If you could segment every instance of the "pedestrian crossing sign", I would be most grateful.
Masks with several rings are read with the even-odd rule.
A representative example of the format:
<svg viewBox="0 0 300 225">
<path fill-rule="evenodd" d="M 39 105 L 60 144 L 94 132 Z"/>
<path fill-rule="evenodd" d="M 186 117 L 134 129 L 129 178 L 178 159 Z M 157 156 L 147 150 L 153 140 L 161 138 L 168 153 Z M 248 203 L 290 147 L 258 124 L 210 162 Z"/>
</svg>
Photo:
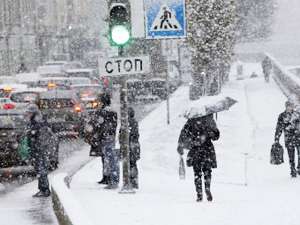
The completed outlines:
<svg viewBox="0 0 300 225">
<path fill-rule="evenodd" d="M 176 38 L 182 38 L 186 37 L 186 30 L 185 7 L 185 0 L 144 0 L 145 13 L 146 23 L 146 39 L 155 39 Z"/>
</svg>

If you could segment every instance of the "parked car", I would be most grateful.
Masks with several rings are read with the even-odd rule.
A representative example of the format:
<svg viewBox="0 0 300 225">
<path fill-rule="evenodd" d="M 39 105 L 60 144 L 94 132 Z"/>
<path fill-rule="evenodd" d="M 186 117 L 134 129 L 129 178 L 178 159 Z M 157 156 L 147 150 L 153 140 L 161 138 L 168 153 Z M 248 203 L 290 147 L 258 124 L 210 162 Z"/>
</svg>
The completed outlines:
<svg viewBox="0 0 300 225">
<path fill-rule="evenodd" d="M 80 62 L 72 61 L 71 62 L 65 61 L 47 61 L 44 66 L 39 66 L 37 69 L 37 73 L 38 73 L 43 77 L 58 77 L 63 76 L 63 75 L 66 70 L 73 69 L 78 69 L 83 67 L 83 66 Z"/>
<path fill-rule="evenodd" d="M 0 166 L 1 168 L 5 167 L 9 167 L 17 165 L 23 165 L 26 163 L 21 160 L 21 158 L 18 153 L 18 149 L 21 138 L 24 136 L 24 132 L 27 125 L 27 122 L 25 118 L 25 110 L 0 110 Z"/>
<path fill-rule="evenodd" d="M 38 104 L 41 111 L 44 117 L 51 126 L 53 131 L 61 137 L 68 136 L 73 137 L 77 137 L 81 128 L 82 124 L 82 118 L 84 113 L 84 109 L 82 104 L 81 104 L 80 100 L 73 91 L 65 90 L 53 90 L 45 92 L 40 94 Z"/>
<path fill-rule="evenodd" d="M 91 80 L 89 78 L 83 77 L 68 77 L 68 84 L 69 86 L 76 85 L 88 85 L 92 84 Z"/>
<path fill-rule="evenodd" d="M 39 88 L 30 88 L 28 89 L 23 91 L 19 91 L 13 92 L 10 96 L 10 100 L 13 107 L 13 108 L 20 109 L 25 109 L 31 105 L 32 104 L 37 104 L 38 102 L 39 97 L 40 93 L 47 91 L 47 89 Z"/>
</svg>

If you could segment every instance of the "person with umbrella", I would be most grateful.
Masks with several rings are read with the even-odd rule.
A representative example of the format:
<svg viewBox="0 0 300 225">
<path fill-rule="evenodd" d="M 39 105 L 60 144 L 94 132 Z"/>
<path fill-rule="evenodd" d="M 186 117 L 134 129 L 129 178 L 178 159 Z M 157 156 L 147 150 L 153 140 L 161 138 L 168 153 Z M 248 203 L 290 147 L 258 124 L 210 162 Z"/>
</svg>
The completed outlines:
<svg viewBox="0 0 300 225">
<path fill-rule="evenodd" d="M 212 141 L 215 141 L 219 139 L 220 133 L 218 129 L 212 113 L 211 114 L 200 116 L 202 115 L 190 117 L 181 131 L 178 142 L 178 146 L 177 150 L 181 157 L 184 153 L 184 148 L 189 150 L 187 157 L 187 166 L 192 166 L 194 171 L 194 179 L 197 195 L 197 201 L 199 202 L 203 200 L 202 179 L 201 180 L 203 174 L 204 178 L 205 191 L 208 202 L 213 200 L 210 188 L 211 184 L 212 170 L 213 168 L 217 168 L 217 163 L 215 150 Z"/>
</svg>

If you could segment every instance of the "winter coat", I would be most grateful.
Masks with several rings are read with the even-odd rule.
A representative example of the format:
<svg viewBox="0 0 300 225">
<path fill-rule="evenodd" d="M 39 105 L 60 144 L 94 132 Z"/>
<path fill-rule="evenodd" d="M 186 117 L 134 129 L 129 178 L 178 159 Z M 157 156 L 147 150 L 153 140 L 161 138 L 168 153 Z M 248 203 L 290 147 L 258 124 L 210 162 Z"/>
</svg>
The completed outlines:
<svg viewBox="0 0 300 225">
<path fill-rule="evenodd" d="M 99 109 L 93 114 L 91 119 L 88 124 L 93 128 L 91 132 L 86 135 L 86 141 L 91 145 L 90 156 L 103 156 L 102 147 L 103 149 L 103 141 L 111 139 L 115 139 L 117 124 L 117 113 L 111 110 L 110 106 L 106 106 L 100 109 Z"/>
<path fill-rule="evenodd" d="M 139 134 L 139 130 L 138 123 L 135 118 L 134 116 L 134 112 L 129 112 L 128 120 L 129 136 L 129 140 L 130 156 L 130 160 L 131 162 L 135 162 L 140 159 L 140 151 Z M 123 140 L 121 136 L 122 130 L 120 129 L 119 135 L 120 133 L 119 140 L 121 144 Z"/>
<path fill-rule="evenodd" d="M 36 170 L 38 174 L 43 173 L 48 170 L 50 163 L 50 156 L 52 152 L 54 152 L 57 146 L 57 142 L 58 140 L 54 134 L 46 121 L 42 119 L 41 115 L 37 112 L 30 121 L 26 132 L 28 137 L 32 163 Z"/>
<path fill-rule="evenodd" d="M 285 145 L 287 148 L 288 146 L 296 144 L 296 132 L 295 125 L 292 124 L 292 121 L 293 113 L 285 111 L 279 115 L 276 127 L 275 136 L 275 142 L 279 142 L 280 137 L 283 131 L 284 135 Z"/>
<path fill-rule="evenodd" d="M 189 149 L 188 158 L 192 158 L 192 165 L 199 164 L 205 165 L 206 168 L 217 168 L 217 163 L 215 150 L 212 141 L 218 140 L 220 135 L 219 131 L 213 118 L 213 114 L 207 116 L 189 119 L 181 131 L 181 133 L 178 142 L 178 150 L 179 154 L 183 154 L 183 149 Z"/>
</svg>

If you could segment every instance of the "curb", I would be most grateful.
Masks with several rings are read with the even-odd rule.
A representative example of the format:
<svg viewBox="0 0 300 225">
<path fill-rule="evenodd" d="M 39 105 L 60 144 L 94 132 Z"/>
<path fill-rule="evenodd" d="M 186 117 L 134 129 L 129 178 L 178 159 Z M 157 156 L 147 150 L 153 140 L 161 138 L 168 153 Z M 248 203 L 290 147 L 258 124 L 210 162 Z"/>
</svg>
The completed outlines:
<svg viewBox="0 0 300 225">
<path fill-rule="evenodd" d="M 79 202 L 75 198 L 75 197 L 68 187 L 67 181 L 71 178 L 65 173 L 61 173 L 54 176 L 52 180 L 52 184 L 51 186 L 53 206 L 54 211 L 60 225 L 94 225 L 86 215 L 81 207 Z"/>
</svg>

